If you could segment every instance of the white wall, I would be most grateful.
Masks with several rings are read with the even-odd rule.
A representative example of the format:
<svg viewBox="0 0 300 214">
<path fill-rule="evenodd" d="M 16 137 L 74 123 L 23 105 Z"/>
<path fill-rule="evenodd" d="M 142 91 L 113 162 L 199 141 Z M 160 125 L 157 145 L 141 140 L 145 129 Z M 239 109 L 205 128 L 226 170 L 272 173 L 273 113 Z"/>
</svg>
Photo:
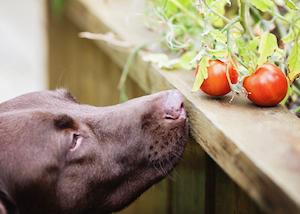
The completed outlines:
<svg viewBox="0 0 300 214">
<path fill-rule="evenodd" d="M 0 0 L 0 101 L 6 100 L 21 94 L 32 91 L 44 89 L 47 87 L 46 70 L 46 25 L 45 0 Z"/>
</svg>

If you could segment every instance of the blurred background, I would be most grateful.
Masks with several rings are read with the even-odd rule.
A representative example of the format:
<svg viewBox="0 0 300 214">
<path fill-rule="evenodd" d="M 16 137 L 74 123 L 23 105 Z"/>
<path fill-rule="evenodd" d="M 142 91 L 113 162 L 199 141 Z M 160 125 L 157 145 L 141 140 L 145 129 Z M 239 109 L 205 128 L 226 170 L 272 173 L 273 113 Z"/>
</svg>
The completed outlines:
<svg viewBox="0 0 300 214">
<path fill-rule="evenodd" d="M 0 102 L 14 97 L 21 94 L 32 91 L 41 90 L 47 88 L 47 76 L 46 72 L 47 68 L 46 58 L 47 54 L 46 25 L 46 5 L 44 0 L 28 0 L 24 1 L 14 0 L 0 0 L 0 84 Z"/>
</svg>

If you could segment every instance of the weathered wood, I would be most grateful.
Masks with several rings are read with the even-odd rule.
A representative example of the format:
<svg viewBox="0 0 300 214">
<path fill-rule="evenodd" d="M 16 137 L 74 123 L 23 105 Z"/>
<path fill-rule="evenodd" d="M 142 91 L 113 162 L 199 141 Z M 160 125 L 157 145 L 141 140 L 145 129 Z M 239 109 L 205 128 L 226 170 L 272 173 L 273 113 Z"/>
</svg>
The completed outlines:
<svg viewBox="0 0 300 214">
<path fill-rule="evenodd" d="M 215 198 L 214 203 L 214 213 L 218 214 L 219 213 L 233 214 L 237 213 L 242 214 L 259 214 L 263 212 L 258 208 L 256 204 L 254 204 L 248 196 L 234 183 L 232 181 L 218 166 L 214 166 L 215 173 L 215 177 L 212 179 L 215 179 L 214 198 Z"/>
<path fill-rule="evenodd" d="M 132 204 L 127 208 L 118 213 L 123 214 L 142 214 L 140 213 L 147 214 L 167 214 L 169 209 L 169 204 L 168 191 L 170 183 L 167 179 L 166 179 L 152 187 L 145 193 Z"/>
<path fill-rule="evenodd" d="M 79 39 L 78 36 L 80 29 L 63 16 L 53 16 L 49 10 L 48 12 L 49 27 L 48 30 L 49 39 L 48 76 L 50 89 L 54 89 L 63 87 L 71 91 L 74 96 L 81 102 L 100 106 L 116 104 L 119 102 L 119 91 L 116 89 L 120 79 L 121 68 L 113 62 L 106 54 L 94 45 L 94 43 L 88 40 Z M 130 98 L 141 96 L 145 94 L 136 83 L 129 78 L 126 84 L 127 93 Z"/>
<path fill-rule="evenodd" d="M 169 211 L 173 214 L 178 214 L 189 213 L 198 214 L 204 213 L 205 207 L 205 179 L 206 175 L 205 170 L 205 159 L 206 153 L 199 147 L 200 146 L 191 140 L 186 148 L 186 150 L 183 159 L 172 174 L 171 187 L 172 185 L 170 199 L 171 203 L 171 207 Z"/>
<path fill-rule="evenodd" d="M 193 80 L 192 72 L 183 71 L 165 72 L 143 61 L 143 57 L 148 53 L 140 52 L 130 73 L 131 76 L 147 93 L 174 87 L 180 90 L 185 97 L 190 120 L 192 134 L 195 139 L 214 160 L 253 198 L 266 210 L 275 213 L 300 213 L 300 120 L 281 107 L 271 108 L 259 108 L 252 105 L 243 98 L 236 98 L 232 104 L 229 103 L 229 96 L 219 100 L 209 98 L 199 93 L 191 93 L 191 87 Z M 121 38 L 134 44 L 138 45 L 150 40 L 155 36 L 141 25 L 136 17 L 143 1 L 133 1 L 140 4 L 133 8 L 130 0 L 114 1 L 106 0 L 70 0 L 67 5 L 68 14 L 71 18 L 83 31 L 102 32 L 111 31 L 116 33 Z M 95 43 L 110 56 L 118 65 L 123 66 L 131 49 L 115 47 L 99 41 Z"/>
</svg>

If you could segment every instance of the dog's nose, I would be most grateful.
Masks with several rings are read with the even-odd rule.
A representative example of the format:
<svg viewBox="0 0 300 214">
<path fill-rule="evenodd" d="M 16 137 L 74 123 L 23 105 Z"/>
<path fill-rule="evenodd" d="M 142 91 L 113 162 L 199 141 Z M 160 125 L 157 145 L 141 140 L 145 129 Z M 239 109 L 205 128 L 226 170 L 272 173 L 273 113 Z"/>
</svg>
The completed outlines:
<svg viewBox="0 0 300 214">
<path fill-rule="evenodd" d="M 165 109 L 164 110 L 164 118 L 169 120 L 186 119 L 186 113 L 184 107 L 184 102 L 183 104 L 184 99 L 181 93 L 177 90 L 172 90 L 168 92 L 164 105 Z"/>
</svg>

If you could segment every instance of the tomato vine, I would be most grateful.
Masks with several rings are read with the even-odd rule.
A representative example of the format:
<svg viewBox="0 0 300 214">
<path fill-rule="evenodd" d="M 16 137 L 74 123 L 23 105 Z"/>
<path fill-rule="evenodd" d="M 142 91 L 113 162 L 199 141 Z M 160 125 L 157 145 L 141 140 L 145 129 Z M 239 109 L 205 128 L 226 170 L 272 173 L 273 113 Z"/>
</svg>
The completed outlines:
<svg viewBox="0 0 300 214">
<path fill-rule="evenodd" d="M 254 72 L 258 67 L 267 63 L 271 63 L 277 66 L 285 73 L 289 80 L 290 85 L 288 95 L 282 103 L 294 111 L 300 111 L 300 101 L 299 97 L 300 93 L 300 83 L 297 79 L 300 75 L 300 1 L 292 0 L 202 0 L 148 0 L 147 14 L 152 23 L 147 26 L 162 34 L 162 38 L 161 46 L 165 54 L 160 53 L 160 57 L 156 57 L 155 62 L 159 61 L 159 67 L 166 69 L 186 69 L 191 70 L 196 67 L 199 69 L 193 86 L 193 90 L 198 90 L 207 77 L 207 68 L 209 60 L 213 60 L 230 61 L 236 68 L 239 73 L 240 79 L 240 84 L 231 84 L 232 90 L 236 92 L 241 93 L 243 89 L 241 83 L 244 77 Z M 153 26 L 153 21 L 156 22 Z"/>
</svg>

